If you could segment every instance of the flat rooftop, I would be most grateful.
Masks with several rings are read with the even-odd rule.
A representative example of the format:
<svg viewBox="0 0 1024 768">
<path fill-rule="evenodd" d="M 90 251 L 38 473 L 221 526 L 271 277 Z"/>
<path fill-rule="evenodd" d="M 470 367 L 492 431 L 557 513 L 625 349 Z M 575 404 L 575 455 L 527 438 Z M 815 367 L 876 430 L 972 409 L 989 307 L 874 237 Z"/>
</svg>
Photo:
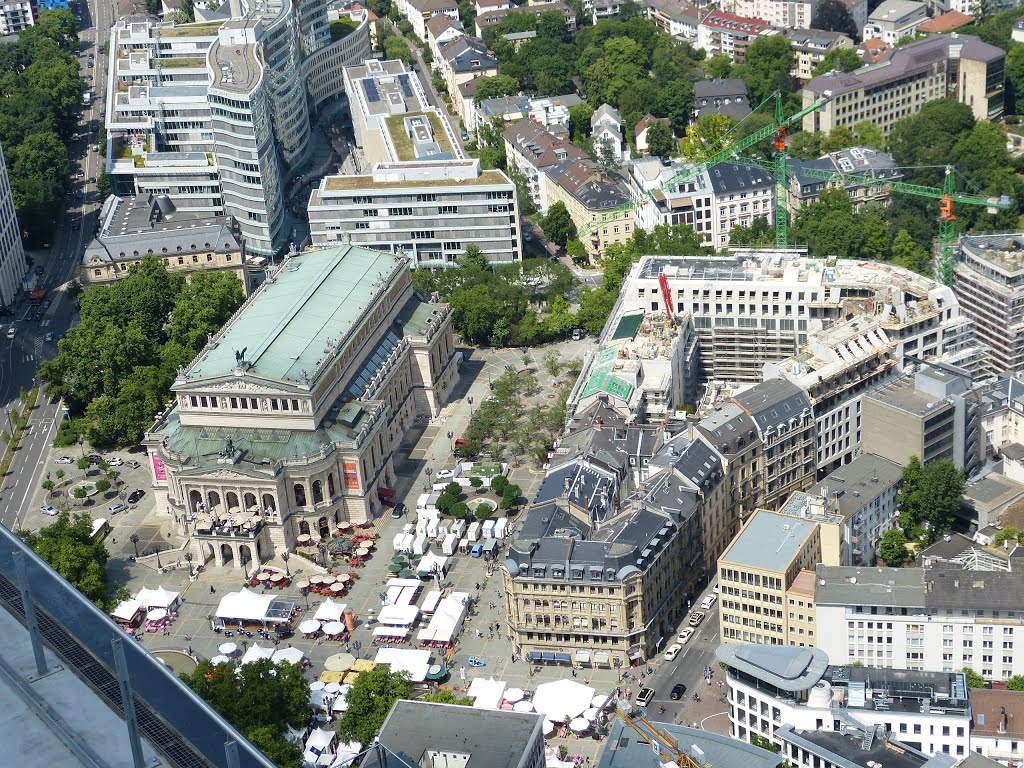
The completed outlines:
<svg viewBox="0 0 1024 768">
<path fill-rule="evenodd" d="M 903 745 L 895 744 L 884 739 L 874 739 L 870 749 L 862 749 L 862 732 L 844 733 L 829 731 L 796 730 L 787 725 L 782 728 L 779 737 L 809 751 L 816 756 L 824 756 L 828 762 L 841 768 L 875 768 L 879 765 L 883 765 L 887 768 L 922 768 L 930 761 L 926 756 Z M 943 755 L 947 766 L 952 766 L 954 759 L 947 755 Z"/>
<path fill-rule="evenodd" d="M 873 399 L 879 402 L 920 417 L 940 412 L 935 405 L 946 401 L 946 397 L 940 397 L 918 390 L 913 376 L 906 376 L 880 386 L 864 396 Z"/>
<path fill-rule="evenodd" d="M 210 87 L 225 91 L 247 94 L 254 88 L 262 76 L 262 66 L 256 58 L 254 44 L 245 41 L 225 42 L 221 37 L 211 45 L 208 56 L 210 65 L 213 69 L 213 81 Z M 254 19 L 238 19 L 225 21 L 222 28 L 243 34 L 249 29 L 263 26 L 260 18 Z"/>
<path fill-rule="evenodd" d="M 274 276 L 257 291 L 215 339 L 216 346 L 202 353 L 187 371 L 189 380 L 232 375 L 237 368 L 236 353 L 245 350 L 246 374 L 278 381 L 301 383 L 312 378 L 333 344 L 345 339 L 362 313 L 387 286 L 387 281 L 403 261 L 392 254 L 353 246 L 341 247 L 309 252 L 287 259 Z"/>
<path fill-rule="evenodd" d="M 919 568 L 900 568 L 829 566 L 819 564 L 816 568 L 815 602 L 820 605 L 870 605 L 896 607 L 925 608 L 926 600 L 924 570 Z"/>
<path fill-rule="evenodd" d="M 821 496 L 827 490 L 830 509 L 837 507 L 840 513 L 845 517 L 851 516 L 892 488 L 902 478 L 902 467 L 896 463 L 873 454 L 864 453 L 858 456 L 852 461 L 836 470 L 810 489 L 809 494 Z"/>
<path fill-rule="evenodd" d="M 399 181 L 376 181 L 372 175 L 350 176 L 331 176 L 324 179 L 323 184 L 325 191 L 343 191 L 369 189 L 400 189 L 424 187 L 461 187 L 481 185 L 492 185 L 509 184 L 508 180 L 500 170 L 485 170 L 475 179 L 444 178 L 424 179 L 411 179 Z"/>
<path fill-rule="evenodd" d="M 775 571 L 784 571 L 803 546 L 816 527 L 816 522 L 758 509 L 720 558 L 721 563 L 737 564 L 751 569 Z"/>
<path fill-rule="evenodd" d="M 732 738 L 701 729 L 695 729 L 668 722 L 656 722 L 655 725 L 661 733 L 675 740 L 678 749 L 694 758 L 700 765 L 710 765 L 716 768 L 775 768 L 784 760 L 781 755 Z M 611 720 L 608 738 L 604 742 L 595 768 L 664 768 L 666 757 L 653 752 L 651 744 L 655 737 L 648 732 L 646 740 L 619 718 L 615 717 Z"/>
</svg>

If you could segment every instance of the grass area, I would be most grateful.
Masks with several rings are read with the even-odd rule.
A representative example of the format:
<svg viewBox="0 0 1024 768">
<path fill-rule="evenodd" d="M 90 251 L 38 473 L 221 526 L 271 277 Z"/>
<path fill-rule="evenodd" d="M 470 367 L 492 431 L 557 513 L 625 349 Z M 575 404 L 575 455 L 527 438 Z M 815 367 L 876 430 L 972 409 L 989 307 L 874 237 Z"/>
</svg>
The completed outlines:
<svg viewBox="0 0 1024 768">
<path fill-rule="evenodd" d="M 404 121 L 408 118 L 425 115 L 430 125 L 433 140 L 437 143 L 441 152 L 450 152 L 454 157 L 455 153 L 440 118 L 436 113 L 413 112 L 404 114 L 394 115 L 386 118 L 386 124 L 400 161 L 416 161 L 413 142 L 406 132 Z"/>
<path fill-rule="evenodd" d="M 340 18 L 329 23 L 329 29 L 332 41 L 337 41 L 342 39 L 350 34 L 358 28 L 358 24 L 349 18 Z"/>
<path fill-rule="evenodd" d="M 11 413 L 11 417 L 14 424 L 14 433 L 11 435 L 0 463 L 0 478 L 4 477 L 9 470 L 28 421 L 29 413 L 35 405 L 37 400 L 39 390 L 37 386 L 26 394 L 25 404 L 19 414 Z"/>
<path fill-rule="evenodd" d="M 160 27 L 160 37 L 212 36 L 216 34 L 218 29 L 222 26 L 223 22 L 215 22 L 217 23 L 191 24 L 172 27 Z"/>
<path fill-rule="evenodd" d="M 205 59 L 198 57 L 183 57 L 181 58 L 162 58 L 158 60 L 162 69 L 187 68 L 205 67 Z"/>
<path fill-rule="evenodd" d="M 435 187 L 487 185 L 508 183 L 507 179 L 498 171 L 494 170 L 482 171 L 478 179 L 466 181 L 458 179 L 445 179 L 406 181 L 382 182 L 375 182 L 366 176 L 332 176 L 327 179 L 326 186 L 327 191 L 335 190 L 339 191 L 357 189 L 365 189 L 369 190 L 403 188 L 411 186 L 431 186 Z"/>
</svg>

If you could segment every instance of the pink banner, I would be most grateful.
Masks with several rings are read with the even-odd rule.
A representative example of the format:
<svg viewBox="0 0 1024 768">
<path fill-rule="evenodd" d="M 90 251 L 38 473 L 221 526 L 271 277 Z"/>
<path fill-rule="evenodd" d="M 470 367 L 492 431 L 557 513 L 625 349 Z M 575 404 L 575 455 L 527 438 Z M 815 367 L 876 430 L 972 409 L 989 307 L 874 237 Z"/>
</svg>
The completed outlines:
<svg viewBox="0 0 1024 768">
<path fill-rule="evenodd" d="M 157 481 L 167 481 L 167 474 L 165 465 L 161 458 L 157 455 L 152 455 L 151 458 L 154 472 L 154 476 Z"/>
</svg>

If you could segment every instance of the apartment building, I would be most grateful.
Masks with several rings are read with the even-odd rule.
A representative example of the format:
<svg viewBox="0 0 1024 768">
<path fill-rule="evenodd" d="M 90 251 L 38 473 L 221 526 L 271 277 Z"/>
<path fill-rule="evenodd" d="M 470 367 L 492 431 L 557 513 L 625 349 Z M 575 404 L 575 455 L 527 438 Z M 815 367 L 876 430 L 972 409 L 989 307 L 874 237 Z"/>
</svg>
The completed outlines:
<svg viewBox="0 0 1024 768">
<path fill-rule="evenodd" d="M 884 457 L 905 466 L 913 455 L 924 463 L 942 459 L 950 460 L 970 478 L 981 468 L 981 423 L 982 401 L 970 375 L 951 366 L 927 366 L 887 382 L 864 395 L 862 406 L 862 445 L 864 450 Z"/>
<path fill-rule="evenodd" d="M 758 508 L 763 506 L 764 488 L 760 480 L 763 473 L 764 455 L 758 429 L 752 418 L 736 403 L 727 401 L 706 415 L 696 424 L 691 427 L 691 436 L 699 436 L 716 450 L 723 460 L 725 468 L 729 508 L 733 511 L 730 523 L 730 535 L 735 535 L 739 528 Z"/>
<path fill-rule="evenodd" d="M 841 33 L 825 30 L 813 29 L 785 28 L 784 33 L 789 41 L 796 56 L 795 64 L 790 73 L 793 77 L 803 81 L 810 80 L 814 75 L 814 71 L 830 51 L 843 48 L 854 48 L 854 43 L 851 38 Z"/>
<path fill-rule="evenodd" d="M 696 43 L 698 36 L 698 27 L 706 12 L 685 0 L 648 0 L 646 6 L 648 18 L 652 20 L 663 30 L 674 37 L 692 43 Z"/>
<path fill-rule="evenodd" d="M 541 125 L 558 138 L 568 138 L 569 120 L 569 110 L 584 100 L 574 94 L 534 98 L 526 96 L 510 96 L 481 100 L 477 106 L 476 125 L 482 125 L 498 118 L 504 123 L 516 122 L 527 118 Z"/>
<path fill-rule="evenodd" d="M 17 298 L 22 287 L 21 282 L 28 268 L 22 243 L 20 226 L 17 219 L 12 191 L 7 171 L 7 167 L 2 147 L 0 147 L 0 306 L 10 308 Z"/>
<path fill-rule="evenodd" d="M 940 670 L 947 674 L 967 667 L 990 680 L 1002 680 L 1024 673 L 1024 658 L 1014 650 L 1017 642 L 1024 642 L 1024 620 L 1020 599 L 1024 575 L 1018 572 L 970 570 L 948 567 L 926 568 L 846 568 L 818 566 L 816 576 L 817 645 L 835 665 L 856 662 L 898 670 Z"/>
<path fill-rule="evenodd" d="M 802 90 L 804 107 L 811 105 L 828 90 L 835 97 L 821 108 L 803 118 L 803 129 L 807 131 L 830 131 L 838 125 L 852 129 L 860 120 L 872 120 L 887 134 L 897 120 L 917 113 L 925 103 L 938 98 L 953 98 L 969 106 L 977 119 L 995 119 L 1002 115 L 1004 105 L 1005 51 L 983 42 L 975 35 L 933 35 L 900 47 L 885 61 L 878 65 L 835 76 L 825 75 L 813 78 Z"/>
<path fill-rule="evenodd" d="M 440 47 L 466 34 L 463 24 L 459 19 L 443 14 L 439 14 L 430 18 L 425 24 L 426 40 L 434 60 L 437 61 L 441 58 Z"/>
<path fill-rule="evenodd" d="M 817 3 L 812 0 L 735 0 L 728 5 L 730 11 L 742 17 L 761 19 L 765 20 L 770 26 L 780 30 L 807 29 L 812 27 Z"/>
<path fill-rule="evenodd" d="M 565 18 L 566 28 L 570 35 L 575 35 L 577 27 L 577 20 L 575 12 L 572 7 L 560 0 L 553 0 L 549 2 L 525 4 L 514 7 L 509 7 L 498 9 L 490 9 L 477 15 L 475 22 L 475 32 L 478 37 L 482 37 L 484 28 L 500 23 L 510 12 L 527 13 L 539 17 L 547 11 L 558 11 Z"/>
<path fill-rule="evenodd" d="M 982 370 L 985 374 L 995 376 L 1024 368 L 1024 234 L 961 237 L 953 276 L 953 288 L 964 314 L 974 322 L 977 341 L 987 347 Z"/>
<path fill-rule="evenodd" d="M 480 39 L 463 35 L 438 46 L 440 55 L 435 62 L 443 76 L 455 110 L 469 131 L 476 131 L 474 102 L 473 98 L 477 82 L 480 78 L 494 76 L 498 71 L 498 62 L 493 53 L 489 51 Z"/>
<path fill-rule="evenodd" d="M 607 104 L 602 104 L 591 114 L 591 138 L 599 154 L 608 150 L 616 160 L 623 160 L 624 135 L 622 115 L 615 108 Z"/>
<path fill-rule="evenodd" d="M 753 643 L 771 645 L 789 645 L 787 589 L 802 571 L 812 569 L 822 556 L 820 527 L 815 520 L 758 509 L 718 559 L 719 613 L 720 632 L 723 643 Z"/>
<path fill-rule="evenodd" d="M 588 159 L 586 154 L 565 137 L 556 136 L 539 123 L 527 117 L 508 125 L 503 133 L 508 161 L 524 176 L 531 200 L 540 211 L 546 212 L 553 200 L 549 200 L 548 193 L 551 187 L 543 180 L 545 171 L 567 161 L 582 161 Z"/>
<path fill-rule="evenodd" d="M 1016 444 L 1024 444 L 1024 380 L 1017 375 L 1001 376 L 982 389 L 982 403 L 980 409 L 980 417 L 982 440 L 982 459 L 986 462 L 995 455 Z"/>
<path fill-rule="evenodd" d="M 657 311 L 665 308 L 659 280 L 664 273 L 678 314 L 690 315 L 699 340 L 700 381 L 761 382 L 765 363 L 782 360 L 797 354 L 810 335 L 849 317 L 872 317 L 896 345 L 895 353 L 902 366 L 905 357 L 952 360 L 970 348 L 973 342 L 969 320 L 965 323 L 952 290 L 931 279 L 892 265 L 846 261 L 828 262 L 806 258 L 798 248 L 783 251 L 735 249 L 729 257 L 646 256 L 628 273 L 619 298 L 624 308 Z"/>
<path fill-rule="evenodd" d="M 700 22 L 697 29 L 697 40 L 696 47 L 704 49 L 708 57 L 716 55 L 726 55 L 736 64 L 742 64 L 745 60 L 745 51 L 758 36 L 775 32 L 765 19 L 742 16 L 724 11 L 710 11 Z"/>
<path fill-rule="evenodd" d="M 847 179 L 824 179 L 806 174 L 803 170 L 825 171 L 869 177 L 875 179 L 899 181 L 905 176 L 897 167 L 892 155 L 877 149 L 866 147 L 850 147 L 809 161 L 792 158 L 788 162 L 792 173 L 788 180 L 788 190 L 787 207 L 793 216 L 799 209 L 817 200 L 823 189 L 840 187 L 848 193 L 856 211 L 871 203 L 884 206 L 890 203 L 891 190 L 885 186 L 861 184 Z"/>
<path fill-rule="evenodd" d="M 460 19 L 458 4 L 455 0 L 399 0 L 399 10 L 402 16 L 410 22 L 417 37 L 421 40 L 427 40 L 426 24 L 432 17 L 439 15 L 446 15 L 456 19 Z"/>
<path fill-rule="evenodd" d="M 738 122 L 745 118 L 751 111 L 745 83 L 741 78 L 723 78 L 708 80 L 699 80 L 694 83 L 694 118 L 698 119 L 706 115 L 715 114 L 721 114 L 729 117 Z"/>
<path fill-rule="evenodd" d="M 868 453 L 862 453 L 847 464 L 831 473 L 806 493 L 814 504 L 819 500 L 826 511 L 841 515 L 847 529 L 844 533 L 844 554 L 838 559 L 841 564 L 873 566 L 882 534 L 896 524 L 898 492 L 902 477 L 902 466 L 885 458 Z"/>
<path fill-rule="evenodd" d="M 760 216 L 772 221 L 774 217 L 774 176 L 767 170 L 725 163 L 708 168 L 698 168 L 679 161 L 656 158 L 638 158 L 631 163 L 629 181 L 633 198 L 643 200 L 634 213 L 638 227 L 648 231 L 659 225 L 687 224 L 702 237 L 703 244 L 717 249 L 728 247 L 730 230 L 737 225 L 748 226 Z"/>
<path fill-rule="evenodd" d="M 971 740 L 971 746 L 973 751 L 1007 766 L 1018 766 L 1024 757 L 1024 692 L 1017 691 L 980 688 L 971 690 L 971 702 L 973 718 Z"/>
<path fill-rule="evenodd" d="M 634 219 L 632 210 L 625 207 L 630 199 L 628 188 L 617 179 L 606 177 L 590 159 L 567 159 L 543 170 L 540 180 L 546 189 L 542 197 L 550 204 L 561 202 L 565 205 L 576 228 L 579 240 L 584 244 L 591 258 L 599 258 L 610 244 L 628 242 L 633 235 Z"/>
<path fill-rule="evenodd" d="M 453 266 L 469 246 L 475 246 L 494 264 L 512 263 L 523 258 L 517 194 L 513 182 L 500 170 L 481 171 L 478 159 L 440 161 L 377 163 L 370 174 L 328 176 L 312 191 L 307 209 L 312 240 L 315 247 L 327 247 L 343 242 L 398 254 L 408 259 L 411 266 L 433 268 Z"/>
<path fill-rule="evenodd" d="M 234 273 L 247 293 L 250 287 L 249 274 L 244 259 L 242 246 L 235 234 L 237 228 L 234 222 L 223 216 L 179 215 L 167 199 L 142 198 L 124 199 L 109 195 L 100 210 L 98 234 L 87 245 L 82 259 L 81 282 L 86 285 L 109 284 L 125 277 L 131 268 L 149 253 L 159 257 L 169 272 L 226 271 Z"/>
<path fill-rule="evenodd" d="M 818 477 L 848 463 L 861 448 L 862 400 L 864 394 L 898 374 L 898 361 L 895 352 L 896 345 L 877 322 L 866 317 L 859 317 L 810 334 L 797 354 L 780 362 L 769 362 L 764 364 L 764 380 L 785 379 L 806 391 L 815 413 L 818 438 L 816 453 L 816 466 Z"/>
<path fill-rule="evenodd" d="M 422 301 L 413 288 L 408 262 L 391 254 L 350 246 L 291 255 L 190 363 L 179 371 L 172 386 L 174 402 L 145 434 L 157 507 L 172 518 L 181 534 L 189 537 L 196 561 L 251 570 L 281 551 L 291 550 L 298 535 L 328 536 L 343 521 L 364 522 L 381 514 L 384 499 L 393 498 L 396 477 L 391 456 L 415 420 L 437 414 L 448 399 L 458 377 L 449 307 Z"/>
<path fill-rule="evenodd" d="M 311 111 L 340 94 L 340 64 L 352 58 L 359 60 L 369 54 L 369 20 L 344 39 L 332 43 L 327 27 L 325 3 L 311 3 L 298 7 L 271 4 L 251 13 L 236 3 L 225 3 L 215 10 L 197 9 L 198 23 L 180 25 L 134 16 L 121 20 L 111 29 L 106 126 L 108 141 L 106 166 L 114 194 L 124 197 L 168 196 L 178 211 L 233 217 L 248 253 L 272 255 L 283 251 L 290 235 L 285 222 L 285 178 L 309 162 Z"/>
<path fill-rule="evenodd" d="M 0 4 L 0 35 L 16 35 L 21 31 L 35 25 L 35 14 L 30 0 L 6 0 Z"/>
<path fill-rule="evenodd" d="M 909 0 L 886 0 L 868 15 L 867 23 L 863 28 L 863 39 L 878 38 L 895 47 L 896 42 L 905 37 L 913 37 L 918 27 L 929 19 L 926 3 Z"/>
<path fill-rule="evenodd" d="M 830 663 L 829 655 L 815 647 L 770 648 L 762 645 L 723 644 L 716 650 L 716 658 L 725 665 L 731 737 L 750 743 L 757 737 L 769 740 L 801 766 L 824 764 L 811 756 L 818 752 L 840 753 L 851 741 L 840 742 L 837 737 L 857 732 L 859 748 L 866 751 L 890 738 L 897 743 L 882 750 L 884 765 L 913 751 L 925 766 L 926 755 L 938 755 L 942 761 L 932 765 L 953 768 L 953 756 L 966 757 L 970 750 L 971 708 L 967 684 L 963 672 L 907 671 L 875 666 L 845 666 L 846 661 Z M 844 760 L 828 760 L 841 767 L 858 764 L 855 752 Z M 860 760 L 866 768 L 875 768 L 876 763 Z"/>
</svg>

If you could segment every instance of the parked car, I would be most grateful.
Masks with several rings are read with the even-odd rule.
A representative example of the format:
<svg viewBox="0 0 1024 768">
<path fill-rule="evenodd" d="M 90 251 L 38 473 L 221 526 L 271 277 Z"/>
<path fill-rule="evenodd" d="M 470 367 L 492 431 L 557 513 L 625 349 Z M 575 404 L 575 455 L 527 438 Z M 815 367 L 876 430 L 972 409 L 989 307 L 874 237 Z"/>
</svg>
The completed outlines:
<svg viewBox="0 0 1024 768">
<path fill-rule="evenodd" d="M 44 505 L 40 507 L 40 512 L 45 515 L 52 516 L 56 516 L 60 513 L 57 509 L 49 505 Z"/>
<path fill-rule="evenodd" d="M 16 335 L 16 330 L 15 326 L 11 326 L 8 330 L 6 336 L 8 340 L 13 340 Z"/>
<path fill-rule="evenodd" d="M 127 505 L 121 502 L 116 502 L 109 507 L 109 512 L 111 515 L 115 515 L 128 509 Z"/>
<path fill-rule="evenodd" d="M 582 329 L 574 329 L 572 333 L 572 340 L 577 341 L 581 340 L 583 337 L 583 333 Z"/>
<path fill-rule="evenodd" d="M 48 332 L 45 336 L 45 341 L 48 342 L 52 342 L 53 340 L 53 334 L 52 332 Z"/>
<path fill-rule="evenodd" d="M 678 644 L 685 645 L 689 641 L 695 632 L 695 629 L 688 627 L 682 630 L 679 634 L 678 639 Z"/>
<path fill-rule="evenodd" d="M 706 596 L 703 600 L 700 605 L 703 610 L 708 610 L 713 607 L 713 606 L 717 600 L 717 595 L 711 594 Z"/>
<path fill-rule="evenodd" d="M 405 513 L 405 505 L 399 502 L 391 511 L 391 517 L 394 519 L 400 519 Z"/>
<path fill-rule="evenodd" d="M 46 268 L 42 265 L 36 265 L 34 269 L 34 274 L 38 276 L 44 274 Z"/>
<path fill-rule="evenodd" d="M 129 494 L 126 501 L 130 504 L 136 504 L 144 496 L 145 492 L 143 489 L 137 489 Z"/>
<path fill-rule="evenodd" d="M 137 469 L 141 466 L 139 462 L 134 460 L 129 460 L 126 462 L 126 466 L 131 467 L 129 468 Z"/>
<path fill-rule="evenodd" d="M 115 467 L 124 466 L 124 460 L 117 456 L 114 456 L 108 459 L 108 465 Z"/>
<path fill-rule="evenodd" d="M 461 140 L 465 142 L 469 140 L 469 135 L 467 131 L 463 129 L 460 133 Z"/>
<path fill-rule="evenodd" d="M 70 465 L 74 463 L 74 458 L 67 456 L 61 456 L 54 461 L 59 465 Z"/>
<path fill-rule="evenodd" d="M 679 653 L 680 653 L 682 649 L 682 645 L 678 643 L 674 643 L 666 649 L 665 654 L 665 660 L 670 661 L 674 660 Z"/>
<path fill-rule="evenodd" d="M 454 477 L 454 471 L 449 469 L 441 469 L 436 474 L 436 478 L 439 480 L 446 479 L 450 479 Z"/>
<path fill-rule="evenodd" d="M 655 696 L 655 691 L 651 688 L 642 688 L 638 694 L 636 700 L 637 705 L 643 707 L 648 706 Z"/>
<path fill-rule="evenodd" d="M 686 690 L 686 686 L 682 683 L 677 683 L 672 689 L 670 695 L 671 700 L 677 701 L 681 699 L 685 696 Z"/>
<path fill-rule="evenodd" d="M 697 627 L 705 618 L 705 614 L 699 611 L 695 611 L 690 615 L 688 623 L 692 627 Z"/>
</svg>

